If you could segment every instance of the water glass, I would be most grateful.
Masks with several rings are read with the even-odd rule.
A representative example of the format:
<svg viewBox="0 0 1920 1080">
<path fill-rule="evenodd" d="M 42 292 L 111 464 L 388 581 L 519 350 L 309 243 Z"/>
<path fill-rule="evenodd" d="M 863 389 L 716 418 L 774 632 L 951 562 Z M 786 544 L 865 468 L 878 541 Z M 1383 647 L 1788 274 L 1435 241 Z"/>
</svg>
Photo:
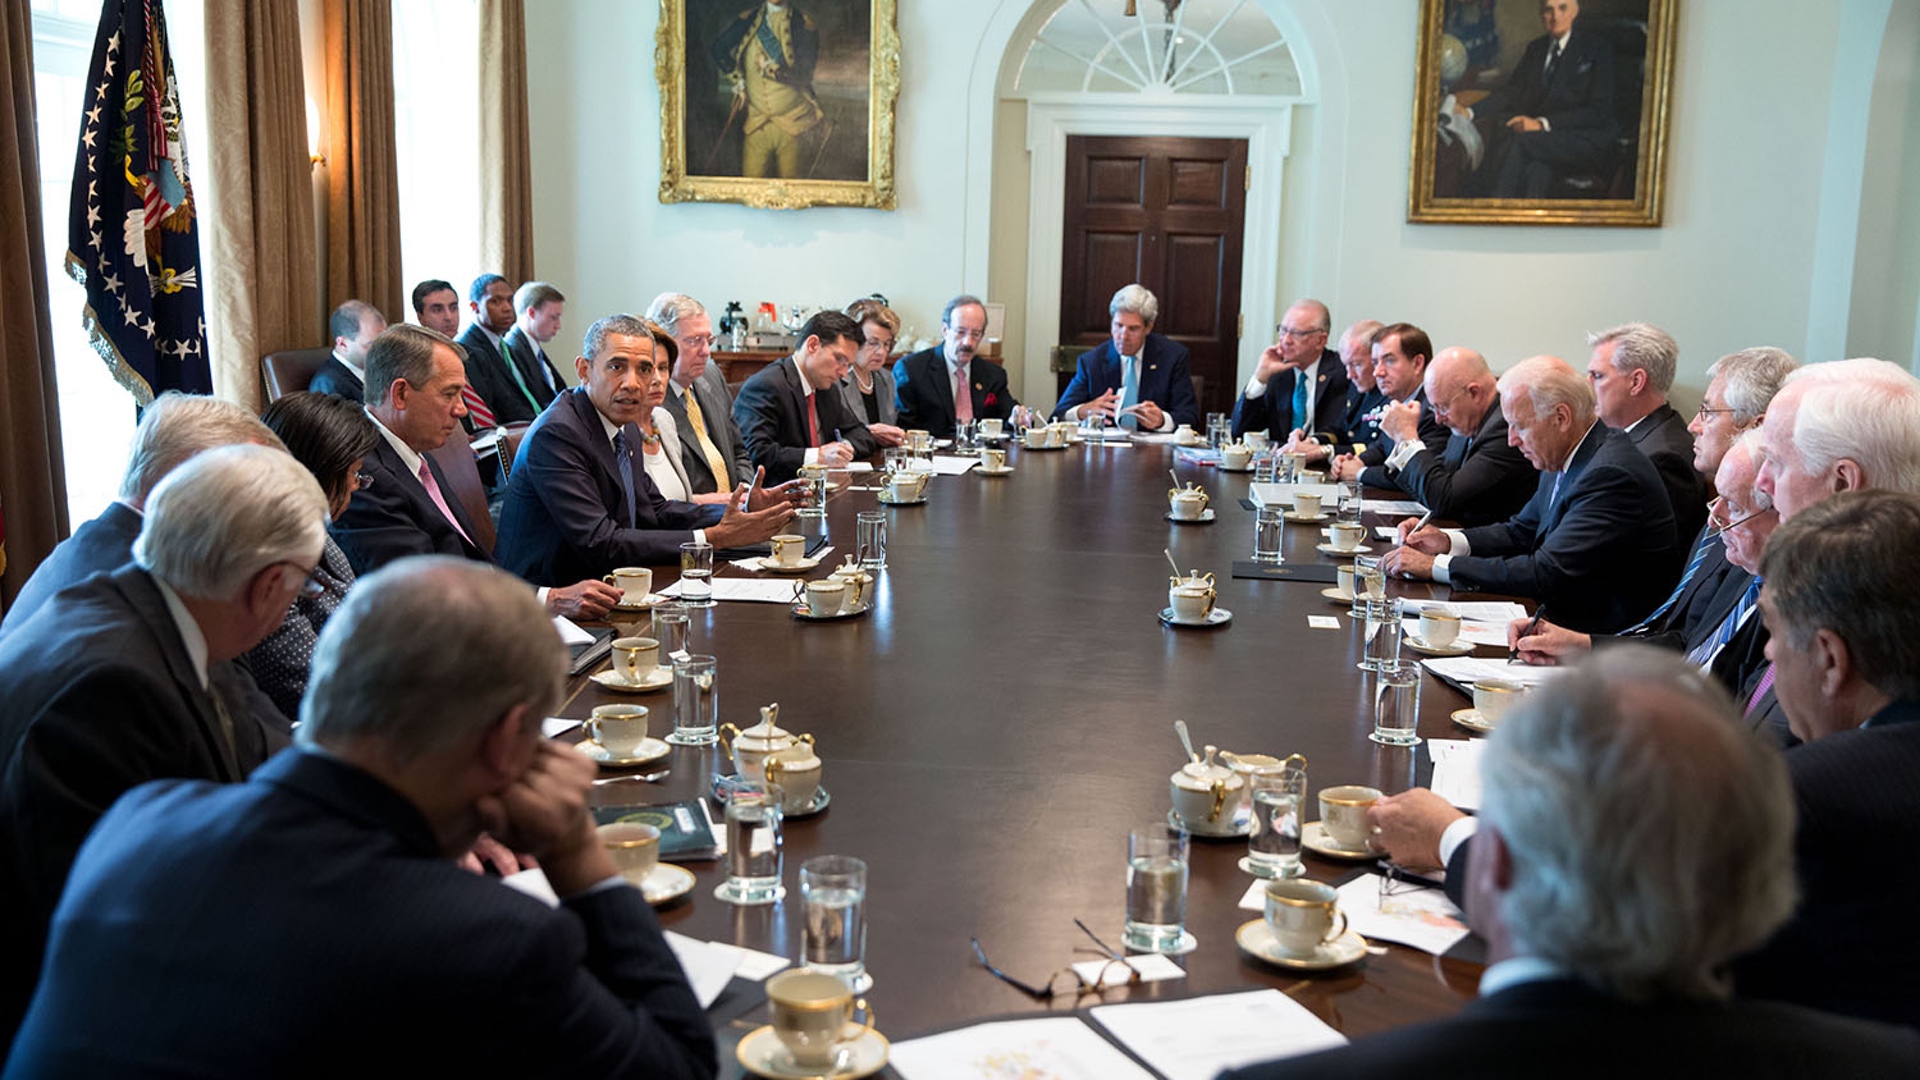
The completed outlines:
<svg viewBox="0 0 1920 1080">
<path fill-rule="evenodd" d="M 1362 670 L 1379 672 L 1384 666 L 1399 662 L 1403 625 L 1402 599 L 1397 598 L 1364 600 L 1365 615 L 1364 619 L 1365 647 L 1363 658 L 1357 666 Z"/>
<path fill-rule="evenodd" d="M 687 655 L 690 632 L 690 613 L 686 604 L 674 601 L 657 604 L 652 611 L 652 635 L 660 644 L 661 655 L 671 661 Z"/>
<path fill-rule="evenodd" d="M 887 526 L 887 513 L 880 510 L 863 510 L 858 512 L 856 523 L 856 552 L 862 568 L 869 571 L 886 570 Z"/>
<path fill-rule="evenodd" d="M 1083 439 L 1095 442 L 1101 441 L 1104 437 L 1106 418 L 1103 414 L 1090 410 L 1084 413 L 1080 421 L 1080 428 Z"/>
<path fill-rule="evenodd" d="M 797 473 L 801 484 L 801 498 L 796 509 L 796 517 L 816 519 L 826 517 L 828 470 L 825 466 L 801 466 Z"/>
<path fill-rule="evenodd" d="M 737 905 L 761 905 L 775 903 L 784 898 L 782 850 L 783 793 L 779 785 L 754 782 L 733 784 L 725 809 L 728 878 L 714 891 L 717 898 Z"/>
<path fill-rule="evenodd" d="M 1307 776 L 1303 759 L 1295 758 L 1300 764 L 1286 764 L 1256 771 L 1250 779 L 1252 811 L 1251 829 L 1248 840 L 1248 863 L 1256 875 L 1265 878 L 1297 877 L 1302 871 L 1300 855 L 1303 805 L 1307 787 Z"/>
<path fill-rule="evenodd" d="M 1339 483 L 1339 489 L 1336 522 L 1358 524 L 1362 523 L 1362 485 L 1358 479 Z"/>
<path fill-rule="evenodd" d="M 1273 566 L 1282 563 L 1282 541 L 1284 529 L 1284 508 L 1277 505 L 1259 506 L 1256 510 L 1254 533 L 1254 562 Z"/>
<path fill-rule="evenodd" d="M 1277 449 L 1269 448 L 1256 453 L 1254 460 L 1254 483 L 1279 483 L 1279 464 L 1282 458 Z"/>
<path fill-rule="evenodd" d="M 714 549 L 711 544 L 697 541 L 681 544 L 681 576 L 679 597 L 688 608 L 713 606 L 712 581 L 714 565 Z"/>
<path fill-rule="evenodd" d="M 813 857 L 802 864 L 799 877 L 803 908 L 800 963 L 807 969 L 840 977 L 858 994 L 871 989 L 872 979 L 863 966 L 866 938 L 865 903 L 867 891 L 867 865 L 857 857 L 825 855 Z"/>
<path fill-rule="evenodd" d="M 1420 697 L 1421 671 L 1419 663 L 1404 661 L 1382 662 L 1376 673 L 1375 721 L 1371 739 L 1376 742 L 1392 746 L 1412 746 L 1420 742 L 1416 734 Z"/>
<path fill-rule="evenodd" d="M 972 418 L 956 419 L 955 440 L 955 449 L 962 450 L 974 448 L 977 444 L 977 420 Z"/>
<path fill-rule="evenodd" d="M 1350 618 L 1361 621 L 1366 616 L 1364 601 L 1383 599 L 1385 595 L 1385 574 L 1382 564 L 1382 556 L 1357 556 L 1353 562 L 1354 586 L 1352 590 L 1353 600 L 1349 612 Z"/>
<path fill-rule="evenodd" d="M 883 456 L 885 473 L 889 475 L 908 470 L 912 460 L 912 451 L 905 447 L 892 447 L 885 450 Z"/>
<path fill-rule="evenodd" d="M 686 746 L 708 746 L 717 743 L 717 658 L 707 655 L 690 655 L 672 662 L 675 728 L 666 738 L 669 743 Z"/>
<path fill-rule="evenodd" d="M 1187 832 L 1161 821 L 1130 831 L 1128 846 L 1127 895 L 1124 946 L 1137 951 L 1179 954 L 1190 948 L 1192 939 L 1183 931 L 1189 868 L 1189 840 Z"/>
<path fill-rule="evenodd" d="M 1291 484 L 1299 482 L 1303 458 L 1299 454 L 1283 452 L 1279 453 L 1278 478 L 1277 482 Z"/>
</svg>

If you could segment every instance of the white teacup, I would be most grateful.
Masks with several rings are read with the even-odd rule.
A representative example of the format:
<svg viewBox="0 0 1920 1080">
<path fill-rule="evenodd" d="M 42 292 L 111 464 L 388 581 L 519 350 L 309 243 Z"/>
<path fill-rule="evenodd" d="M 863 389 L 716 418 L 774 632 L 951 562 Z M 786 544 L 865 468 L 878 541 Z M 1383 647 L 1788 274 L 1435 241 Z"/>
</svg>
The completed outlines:
<svg viewBox="0 0 1920 1080">
<path fill-rule="evenodd" d="M 659 641 L 649 637 L 624 637 L 613 640 L 611 648 L 614 671 L 624 680 L 630 683 L 638 683 L 652 676 L 658 665 Z"/>
<path fill-rule="evenodd" d="M 873 1016 L 863 1000 L 856 1002 L 848 983 L 837 976 L 803 969 L 785 970 L 767 979 L 763 987 L 769 1002 L 773 1032 L 803 1070 L 829 1073 L 845 1046 L 872 1029 Z M 848 1030 L 856 1007 L 868 1012 L 865 1028 Z"/>
<path fill-rule="evenodd" d="M 932 446 L 932 437 L 929 431 L 918 429 L 914 429 L 905 432 L 908 441 L 907 445 L 916 452 L 921 452 L 930 450 Z"/>
<path fill-rule="evenodd" d="M 1322 495 L 1303 492 L 1294 492 L 1293 499 L 1295 513 L 1299 516 L 1305 518 L 1315 518 L 1321 513 L 1322 503 Z"/>
<path fill-rule="evenodd" d="M 1198 437 L 1191 425 L 1183 423 L 1177 426 L 1173 433 L 1174 440 L 1184 443 L 1196 441 Z"/>
<path fill-rule="evenodd" d="M 648 736 L 649 711 L 646 707 L 627 704 L 597 705 L 585 726 L 590 737 L 612 757 L 623 758 L 631 756 Z"/>
<path fill-rule="evenodd" d="M 1350 597 L 1355 596 L 1356 581 L 1355 577 L 1356 571 L 1355 565 L 1350 562 L 1344 562 L 1337 565 L 1336 570 L 1336 587 Z"/>
<path fill-rule="evenodd" d="M 1346 918 L 1337 908 L 1337 891 L 1330 885 L 1309 879 L 1271 880 L 1265 888 L 1264 917 L 1281 951 L 1293 957 L 1311 956 L 1324 944 L 1338 939 L 1346 930 Z"/>
<path fill-rule="evenodd" d="M 639 887 L 658 865 L 660 832 L 656 826 L 637 822 L 615 822 L 597 826 L 596 830 L 601 844 L 606 850 L 615 868 L 628 883 Z"/>
<path fill-rule="evenodd" d="M 987 418 L 978 420 L 978 433 L 982 438 L 995 439 L 1002 437 L 1004 429 L 1004 421 L 999 418 Z"/>
<path fill-rule="evenodd" d="M 807 603 L 810 610 L 816 615 L 824 616 L 837 614 L 842 610 L 846 592 L 846 585 L 844 581 L 832 578 L 807 582 L 806 587 Z"/>
<path fill-rule="evenodd" d="M 1249 448 L 1256 452 L 1265 449 L 1271 445 L 1271 438 L 1265 431 L 1249 430 L 1243 434 L 1242 438 Z"/>
<path fill-rule="evenodd" d="M 1384 794 L 1378 789 L 1360 785 L 1343 785 L 1320 790 L 1319 797 L 1321 820 L 1330 838 L 1341 848 L 1356 851 L 1368 849 L 1371 832 L 1366 813 Z"/>
<path fill-rule="evenodd" d="M 1250 467 L 1253 451 L 1252 447 L 1245 443 L 1237 443 L 1224 446 L 1221 452 L 1223 464 L 1230 469 L 1240 470 Z"/>
<path fill-rule="evenodd" d="M 1050 439 L 1051 429 L 1047 427 L 1029 427 L 1024 434 L 1024 444 L 1030 448 L 1045 448 L 1050 445 Z"/>
<path fill-rule="evenodd" d="M 1048 446 L 1065 447 L 1078 435 L 1077 427 L 1074 423 L 1067 421 L 1058 421 L 1049 425 Z"/>
<path fill-rule="evenodd" d="M 806 541 L 804 536 L 793 534 L 774 535 L 770 540 L 772 561 L 777 565 L 791 567 L 800 564 L 805 559 Z"/>
<path fill-rule="evenodd" d="M 1521 683 L 1495 679 L 1484 679 L 1473 683 L 1473 693 L 1474 707 L 1485 724 L 1489 726 L 1497 725 L 1509 709 L 1519 702 L 1527 690 Z"/>
<path fill-rule="evenodd" d="M 622 590 L 622 604 L 636 604 L 642 602 L 651 593 L 652 571 L 646 568 L 630 567 L 622 567 L 614 570 L 602 579 L 606 583 Z"/>
<path fill-rule="evenodd" d="M 1331 546 L 1338 551 L 1350 551 L 1360 547 L 1365 537 L 1365 529 L 1364 525 L 1348 522 L 1338 522 L 1331 526 L 1329 532 Z"/>
<path fill-rule="evenodd" d="M 1458 638 L 1462 625 L 1461 617 L 1453 612 L 1428 607 L 1422 611 L 1419 620 L 1419 636 L 1427 643 L 1437 648 L 1450 648 Z"/>
<path fill-rule="evenodd" d="M 984 463 L 987 468 L 994 471 L 1003 470 L 1006 464 L 1007 456 L 1005 449 L 995 448 L 986 448 L 982 453 Z"/>
</svg>

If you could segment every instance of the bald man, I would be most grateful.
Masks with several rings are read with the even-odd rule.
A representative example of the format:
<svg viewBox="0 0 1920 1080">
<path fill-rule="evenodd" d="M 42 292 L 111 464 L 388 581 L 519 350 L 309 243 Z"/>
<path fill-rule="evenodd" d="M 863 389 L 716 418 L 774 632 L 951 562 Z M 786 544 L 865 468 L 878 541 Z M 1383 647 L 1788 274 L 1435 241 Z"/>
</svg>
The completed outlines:
<svg viewBox="0 0 1920 1080">
<path fill-rule="evenodd" d="M 1473 527 L 1512 518 L 1531 498 L 1538 481 L 1533 469 L 1518 449 L 1508 443 L 1508 425 L 1500 406 L 1495 378 L 1483 356 L 1472 349 L 1456 346 L 1440 350 L 1427 370 L 1424 383 L 1430 412 L 1451 433 L 1444 451 L 1435 455 L 1421 439 L 1417 414 L 1404 408 L 1388 409 L 1381 427 L 1397 444 L 1380 471 L 1387 480 L 1430 509 L 1435 517 Z"/>
</svg>

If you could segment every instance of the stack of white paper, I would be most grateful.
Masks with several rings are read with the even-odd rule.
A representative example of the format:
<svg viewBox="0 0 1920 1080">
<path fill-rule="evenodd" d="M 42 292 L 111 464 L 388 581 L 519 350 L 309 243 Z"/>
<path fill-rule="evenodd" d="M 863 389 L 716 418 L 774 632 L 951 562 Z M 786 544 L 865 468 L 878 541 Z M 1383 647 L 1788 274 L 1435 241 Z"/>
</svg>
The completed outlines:
<svg viewBox="0 0 1920 1080">
<path fill-rule="evenodd" d="M 986 1023 L 893 1044 L 889 1064 L 906 1080 L 980 1080 L 999 1077 L 1067 1078 L 1097 1080 L 1154 1080 L 1150 1075 L 1075 1016 Z"/>
<path fill-rule="evenodd" d="M 1303 1006 L 1276 990 L 1266 989 L 1174 1001 L 1108 1005 L 1092 1008 L 1091 1015 L 1129 1050 L 1170 1080 L 1211 1080 L 1220 1070 L 1342 1046 L 1349 1041 Z"/>
</svg>

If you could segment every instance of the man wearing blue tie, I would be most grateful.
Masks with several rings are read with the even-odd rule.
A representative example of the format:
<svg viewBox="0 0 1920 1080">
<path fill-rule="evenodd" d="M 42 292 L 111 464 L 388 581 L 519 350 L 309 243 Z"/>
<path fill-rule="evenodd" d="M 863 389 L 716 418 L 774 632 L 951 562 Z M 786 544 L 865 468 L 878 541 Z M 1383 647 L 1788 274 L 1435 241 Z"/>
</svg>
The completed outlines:
<svg viewBox="0 0 1920 1080">
<path fill-rule="evenodd" d="M 1201 417 L 1188 368 L 1188 349 L 1169 338 L 1151 332 L 1159 307 L 1156 296 L 1138 284 L 1128 284 L 1115 294 L 1108 308 L 1112 317 L 1110 340 L 1078 358 L 1075 375 L 1053 411 L 1053 418 L 1082 419 L 1091 413 L 1111 418 L 1122 426 L 1144 431 L 1171 431 L 1177 424 L 1198 425 Z"/>
</svg>

